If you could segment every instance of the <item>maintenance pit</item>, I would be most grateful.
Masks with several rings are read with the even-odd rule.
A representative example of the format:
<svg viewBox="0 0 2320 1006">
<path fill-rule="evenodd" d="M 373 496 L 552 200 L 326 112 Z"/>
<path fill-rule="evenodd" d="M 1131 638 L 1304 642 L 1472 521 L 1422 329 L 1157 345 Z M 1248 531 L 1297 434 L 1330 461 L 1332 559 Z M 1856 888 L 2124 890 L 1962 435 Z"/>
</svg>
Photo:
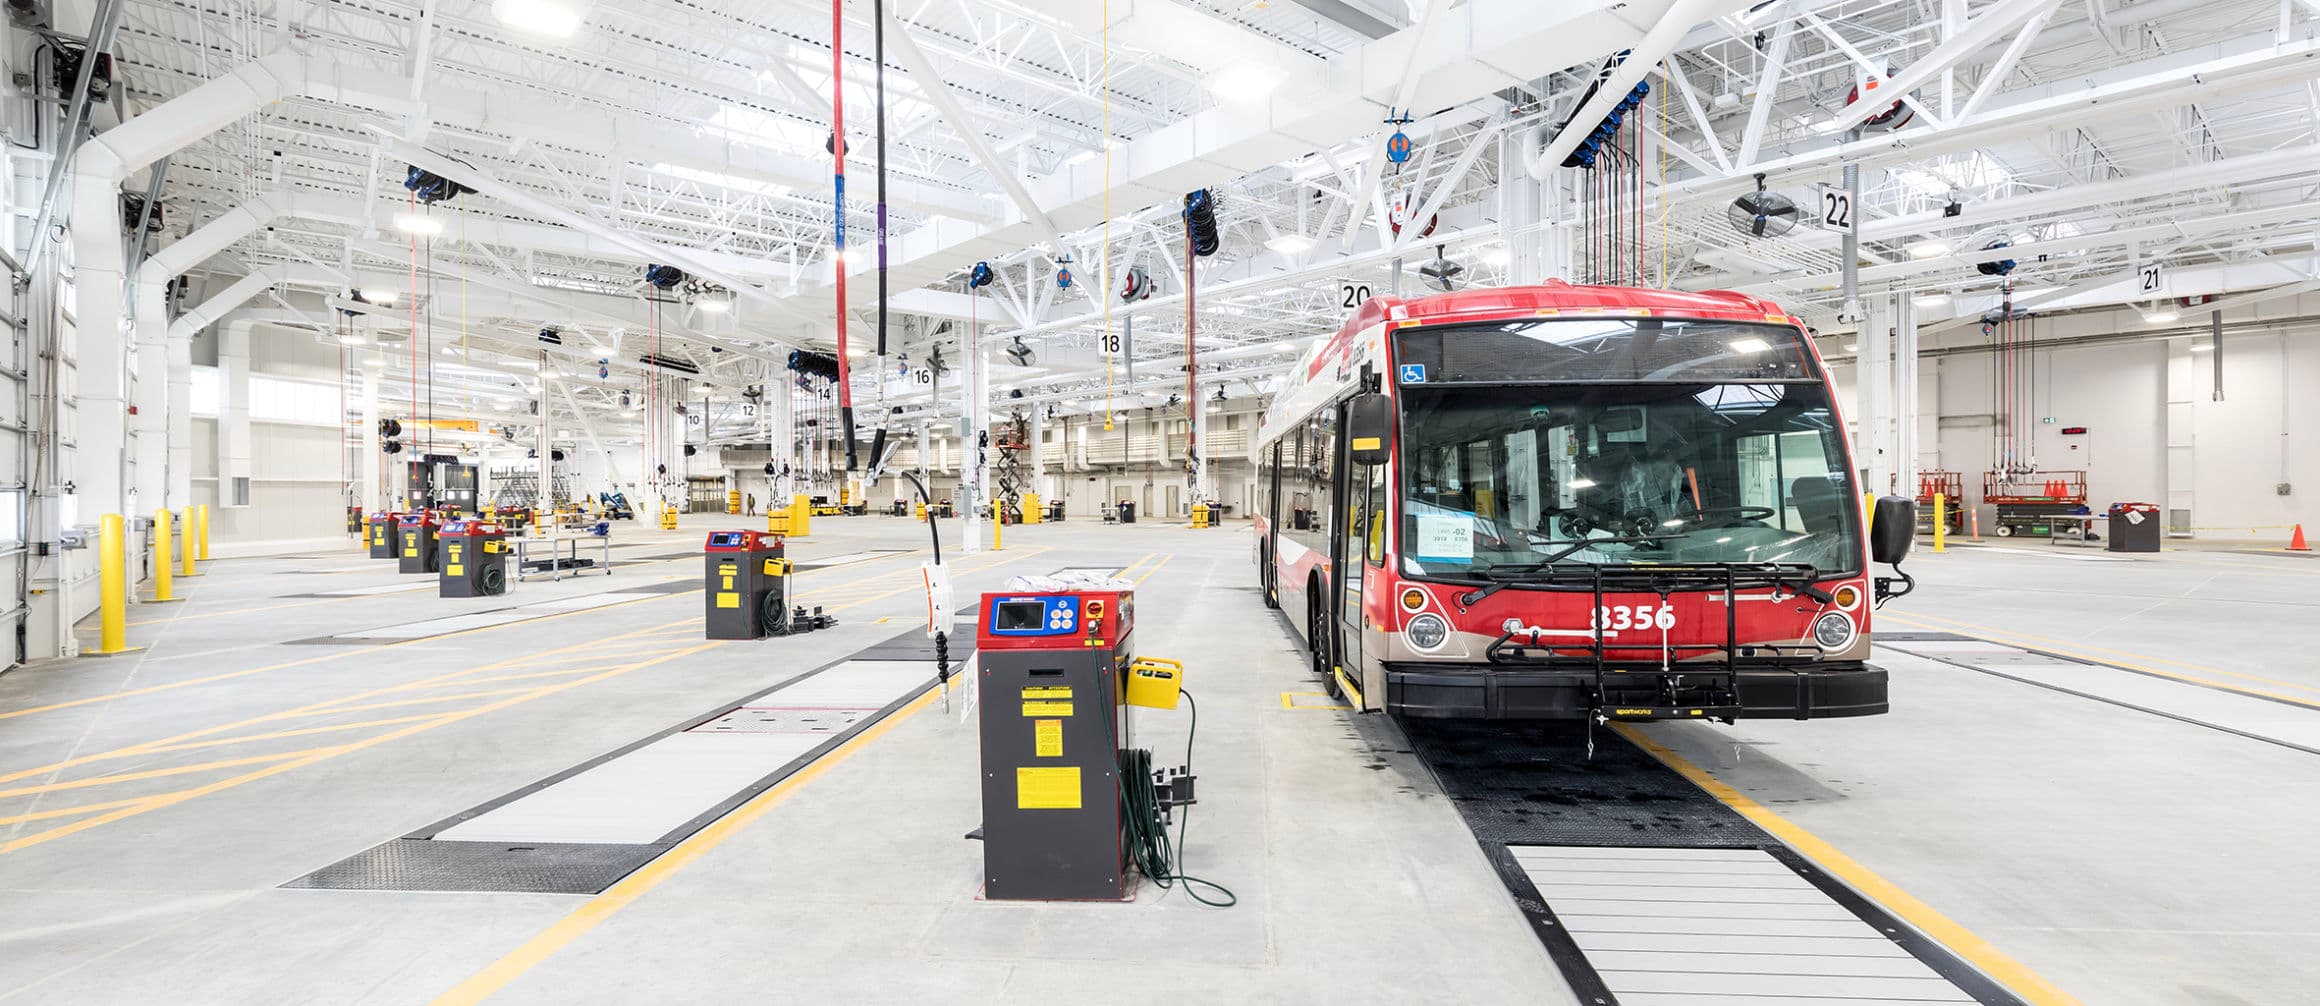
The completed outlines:
<svg viewBox="0 0 2320 1006">
<path fill-rule="evenodd" d="M 814 987 L 836 1001 L 1062 1002 L 1101 987 L 1113 1001 L 1425 1002 L 1739 1003 L 1772 1001 L 2293 1002 L 2320 976 L 2311 905 L 2320 885 L 2300 863 L 2320 813 L 2295 798 L 2320 751 L 2320 679 L 2291 659 L 2320 568 L 2295 557 L 2184 550 L 2132 558 L 1986 545 L 1912 559 L 1922 591 L 1878 615 L 1875 662 L 1892 676 L 1892 712 L 1850 720 L 1618 725 L 1587 733 L 1574 723 L 1400 722 L 1331 700 L 1280 616 L 1260 604 L 1246 529 L 1076 523 L 1009 528 L 1004 550 L 947 555 L 963 600 L 1021 574 L 1100 568 L 1134 584 L 1137 654 L 1181 659 L 1200 710 L 1182 870 L 1229 887 L 1239 904 L 1217 910 L 1145 881 L 1128 904 L 982 901 L 976 720 L 960 678 L 944 697 L 922 627 L 924 525 L 882 516 L 823 520 L 787 546 L 797 598 L 837 617 L 828 630 L 753 641 L 703 638 L 700 531 L 622 530 L 610 575 L 528 584 L 511 596 L 447 599 L 350 549 L 216 561 L 182 604 L 142 609 L 132 653 L 100 666 L 33 664 L 0 678 L 0 1002 L 702 1002 Z M 1184 755 L 1184 712 L 1138 710 L 1137 737 L 1171 765 Z"/>
</svg>

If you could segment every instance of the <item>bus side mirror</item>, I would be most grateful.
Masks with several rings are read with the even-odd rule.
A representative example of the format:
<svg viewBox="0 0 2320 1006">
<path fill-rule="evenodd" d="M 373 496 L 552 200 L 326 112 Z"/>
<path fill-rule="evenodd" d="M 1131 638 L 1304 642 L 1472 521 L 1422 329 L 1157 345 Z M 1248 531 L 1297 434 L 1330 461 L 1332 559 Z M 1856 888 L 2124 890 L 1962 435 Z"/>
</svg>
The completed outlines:
<svg viewBox="0 0 2320 1006">
<path fill-rule="evenodd" d="M 1916 501 L 1906 497 L 1888 495 L 1878 497 L 1875 501 L 1870 530 L 1870 548 L 1873 561 L 1886 564 L 1898 564 L 1906 558 L 1914 542 L 1916 533 Z"/>
<path fill-rule="evenodd" d="M 1384 465 L 1389 459 L 1393 428 L 1392 402 L 1384 394 L 1372 392 L 1356 396 L 1348 404 L 1346 431 L 1349 441 L 1349 455 L 1354 464 L 1366 466 Z"/>
</svg>

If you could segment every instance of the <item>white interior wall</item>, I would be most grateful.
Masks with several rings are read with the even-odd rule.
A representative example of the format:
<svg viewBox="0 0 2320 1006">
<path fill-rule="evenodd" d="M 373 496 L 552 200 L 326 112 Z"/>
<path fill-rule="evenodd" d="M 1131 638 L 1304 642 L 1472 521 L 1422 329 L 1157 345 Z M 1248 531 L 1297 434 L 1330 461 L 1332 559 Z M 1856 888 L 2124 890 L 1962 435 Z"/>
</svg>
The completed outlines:
<svg viewBox="0 0 2320 1006">
<path fill-rule="evenodd" d="M 2320 490 L 2320 431 L 2303 390 L 2320 385 L 2320 325 L 2283 327 L 2224 338 L 2224 401 L 2213 400 L 2212 357 L 2190 349 L 2206 336 L 2058 348 L 2038 353 L 2037 409 L 2033 443 L 2043 470 L 2087 470 L 2091 506 L 2098 511 L 2115 502 L 2167 503 L 2167 430 L 2170 367 L 2192 410 L 2192 524 L 2200 537 L 2285 542 L 2289 527 L 2301 521 L 2320 531 L 2320 509 L 2307 501 Z M 1991 464 L 1990 355 L 1959 354 L 1926 360 L 1920 401 L 1935 408 L 1921 427 L 1921 466 L 1963 472 L 1968 500 L 1979 502 L 1982 475 Z M 2041 323 L 2041 340 L 2118 331 L 2121 324 L 2150 328 L 2113 311 Z M 1849 418 L 1857 422 L 1855 369 L 1846 364 L 1831 369 Z M 2255 310 L 2226 313 L 2227 322 L 2254 321 Z M 2063 436 L 2064 427 L 2086 427 L 2085 436 Z M 1946 345 L 1979 341 L 1952 333 Z M 2284 300 L 2274 317 L 2301 306 Z M 2195 308 L 2184 312 L 2185 324 L 2200 320 Z M 2274 492 L 2281 481 L 2292 486 L 2291 496 Z"/>
</svg>

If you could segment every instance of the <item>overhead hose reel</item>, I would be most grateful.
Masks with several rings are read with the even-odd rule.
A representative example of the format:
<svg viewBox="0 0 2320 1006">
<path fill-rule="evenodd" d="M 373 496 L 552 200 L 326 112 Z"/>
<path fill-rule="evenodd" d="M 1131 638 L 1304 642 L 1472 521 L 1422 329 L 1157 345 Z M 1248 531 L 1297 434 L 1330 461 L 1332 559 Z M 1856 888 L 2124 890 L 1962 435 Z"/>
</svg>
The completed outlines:
<svg viewBox="0 0 2320 1006">
<path fill-rule="evenodd" d="M 1209 189 L 1203 188 L 1187 194 L 1183 199 L 1184 207 L 1181 214 L 1190 235 L 1194 255 L 1202 257 L 1213 255 L 1221 246 L 1221 235 L 1216 217 L 1217 199 Z"/>
<path fill-rule="evenodd" d="M 835 382 L 838 377 L 837 359 L 834 355 L 802 350 L 793 350 L 788 360 L 788 369 L 804 376 L 819 378 Z"/>
<path fill-rule="evenodd" d="M 1123 302 L 1133 302 L 1150 299 L 1154 292 L 1154 286 L 1146 269 L 1141 266 L 1131 266 L 1126 272 L 1120 297 Z"/>
<path fill-rule="evenodd" d="M 413 193 L 418 202 L 429 205 L 450 200 L 460 195 L 475 192 L 472 188 L 415 166 L 408 166 L 404 187 Z"/>
<path fill-rule="evenodd" d="M 995 280 L 995 273 L 986 261 L 977 261 L 970 271 L 967 285 L 969 289 L 978 289 L 989 285 Z"/>
<path fill-rule="evenodd" d="M 1601 150 L 1620 130 L 1627 114 L 1633 112 L 1650 92 L 1649 81 L 1639 81 L 1589 132 L 1562 162 L 1563 167 L 1593 167 Z M 1598 90 L 1629 55 L 1629 51 L 1623 50 L 1608 60 L 1596 79 L 1582 95 L 1576 107 L 1583 108 L 1592 100 Z M 1567 132 L 1575 124 L 1567 119 L 1562 128 Z"/>
<path fill-rule="evenodd" d="M 2009 275 L 2017 266 L 2016 260 L 2009 258 L 1977 263 L 1975 268 L 1981 275 L 1997 277 Z M 2009 247 L 2010 243 L 2000 238 L 1985 245 L 1983 251 L 1993 251 Z"/>
<path fill-rule="evenodd" d="M 673 266 L 655 264 L 647 266 L 644 276 L 646 282 L 656 289 L 664 291 L 671 290 L 685 282 L 686 278 L 685 273 Z"/>
</svg>

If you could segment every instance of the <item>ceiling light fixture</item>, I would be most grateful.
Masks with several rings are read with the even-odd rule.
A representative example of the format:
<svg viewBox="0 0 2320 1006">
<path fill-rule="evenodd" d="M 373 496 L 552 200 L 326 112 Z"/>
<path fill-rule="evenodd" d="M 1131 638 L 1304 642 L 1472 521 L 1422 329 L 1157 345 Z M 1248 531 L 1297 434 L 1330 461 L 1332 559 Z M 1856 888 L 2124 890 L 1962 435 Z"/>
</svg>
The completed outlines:
<svg viewBox="0 0 2320 1006">
<path fill-rule="evenodd" d="M 423 236 L 434 236 L 442 234 L 445 227 L 441 221 L 429 216 L 405 213 L 395 215 L 393 222 L 397 230 L 411 234 Z"/>
<path fill-rule="evenodd" d="M 338 340 L 341 344 L 349 346 L 360 346 L 365 344 L 365 340 L 363 336 L 357 333 L 347 333 L 338 337 Z"/>
<path fill-rule="evenodd" d="M 493 15 L 503 24 L 520 31 L 560 38 L 568 38 L 577 32 L 583 21 L 583 12 L 577 5 L 566 0 L 492 0 Z"/>
<path fill-rule="evenodd" d="M 1310 250 L 1314 245 L 1314 240 L 1301 234 L 1283 234 L 1266 241 L 1266 247 L 1274 252 L 1286 255 L 1294 255 Z"/>
<path fill-rule="evenodd" d="M 2167 324 L 2175 322 L 2180 318 L 2177 311 L 2165 309 L 2152 310 L 2142 314 L 2144 322 L 2151 324 Z"/>
<path fill-rule="evenodd" d="M 1952 300 L 1948 294 L 1936 292 L 1919 295 L 1913 298 L 1912 302 L 1915 307 L 1921 309 L 1938 309 L 1948 306 Z"/>
<path fill-rule="evenodd" d="M 1286 74 L 1279 69 L 1259 63 L 1242 62 L 1208 77 L 1206 87 L 1222 101 L 1231 104 L 1247 103 L 1263 99 L 1285 82 Z"/>
<path fill-rule="evenodd" d="M 1948 255 L 1952 250 L 1951 243 L 1938 239 L 1928 239 L 1909 244 L 1906 249 L 1912 259 L 1928 259 Z"/>
</svg>

